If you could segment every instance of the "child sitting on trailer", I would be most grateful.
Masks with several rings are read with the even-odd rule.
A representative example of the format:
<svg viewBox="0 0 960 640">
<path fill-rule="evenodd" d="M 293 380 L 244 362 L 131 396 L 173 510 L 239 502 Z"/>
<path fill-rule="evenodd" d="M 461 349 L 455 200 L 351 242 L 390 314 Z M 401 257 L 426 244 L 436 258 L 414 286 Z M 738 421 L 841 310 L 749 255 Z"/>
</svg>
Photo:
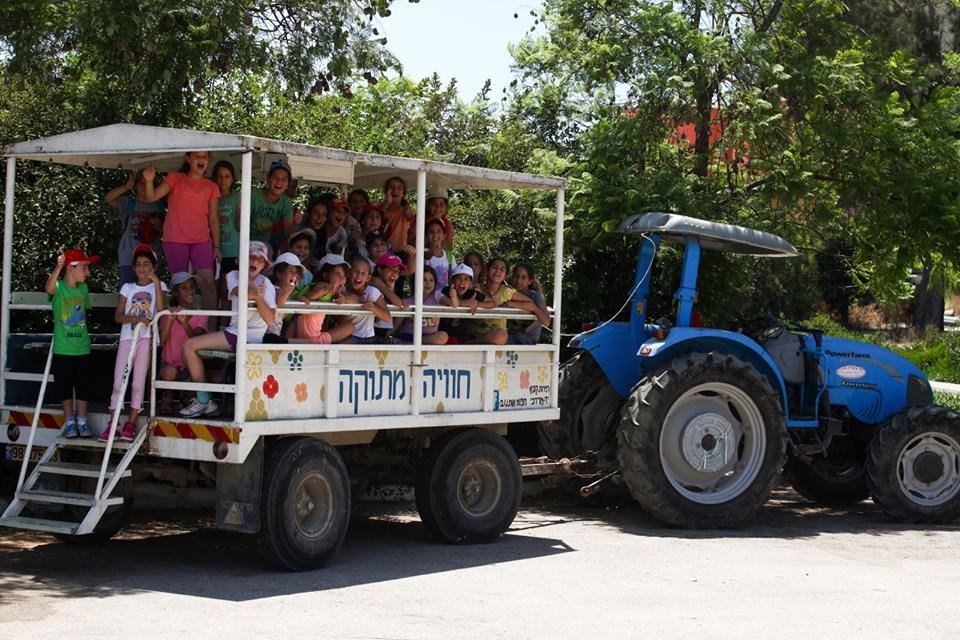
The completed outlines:
<svg viewBox="0 0 960 640">
<path fill-rule="evenodd" d="M 298 313 L 286 329 L 286 336 L 291 343 L 334 344 L 348 341 L 352 335 L 355 326 L 348 321 L 334 325 L 324 332 L 323 328 L 326 314 L 318 313 Z M 349 270 L 346 261 L 338 254 L 328 254 L 324 259 L 315 284 L 302 298 L 305 303 L 311 301 L 330 302 L 342 291 L 346 284 Z"/>
<path fill-rule="evenodd" d="M 149 245 L 141 244 L 134 251 L 133 267 L 137 280 L 133 283 L 127 283 L 120 288 L 114 320 L 122 325 L 114 372 L 113 390 L 110 401 L 110 414 L 123 405 L 125 392 L 123 381 L 131 351 L 133 355 L 128 381 L 132 392 L 128 417 L 115 437 L 125 441 L 133 440 L 137 430 L 136 422 L 142 409 L 147 374 L 150 367 L 152 340 L 150 325 L 152 318 L 165 307 L 164 285 L 156 274 L 157 256 Z M 111 431 L 109 427 L 101 434 L 101 441 L 108 441 Z M 137 324 L 141 326 L 134 345 L 134 329 Z"/>
<path fill-rule="evenodd" d="M 160 328 L 161 364 L 159 371 L 159 378 L 165 381 L 188 380 L 189 378 L 182 354 L 184 345 L 188 339 L 206 332 L 207 318 L 202 315 L 175 315 L 179 310 L 194 310 L 197 291 L 196 277 L 188 272 L 177 272 L 172 277 L 170 283 L 172 291 L 170 310 L 174 315 L 164 316 L 159 320 Z M 166 415 L 173 413 L 173 391 L 165 389 L 162 396 L 161 407 L 159 413 Z"/>
<path fill-rule="evenodd" d="M 188 340 L 184 346 L 183 357 L 193 382 L 205 383 L 204 364 L 197 351 L 206 349 L 217 350 L 236 350 L 239 321 L 245 321 L 247 328 L 247 342 L 253 344 L 261 343 L 268 327 L 276 320 L 276 306 L 275 288 L 261 272 L 270 265 L 267 245 L 260 241 L 250 241 L 249 246 L 249 279 L 248 298 L 256 304 L 256 310 L 240 310 L 238 289 L 240 280 L 240 271 L 230 272 L 227 276 L 228 294 L 234 315 L 229 326 L 225 330 L 196 336 Z M 180 411 L 180 416 L 195 417 L 214 414 L 220 409 L 207 391 L 199 391 L 191 404 Z M 240 315 L 245 312 L 245 319 Z"/>
<path fill-rule="evenodd" d="M 81 437 L 88 438 L 93 436 L 87 422 L 87 407 L 91 392 L 90 339 L 86 323 L 86 312 L 91 306 L 86 280 L 89 274 L 89 265 L 98 261 L 100 256 L 87 256 L 83 250 L 71 249 L 58 256 L 56 267 L 50 274 L 44 288 L 52 305 L 54 325 L 51 349 L 53 353 L 50 372 L 54 375 L 54 394 L 61 402 L 65 418 L 64 437 L 71 438 Z M 62 281 L 58 276 L 66 268 Z"/>
<path fill-rule="evenodd" d="M 369 311 L 372 315 L 358 315 L 346 316 L 343 322 L 353 323 L 354 329 L 350 342 L 354 344 L 373 344 L 376 340 L 374 328 L 375 320 L 390 322 L 392 318 L 381 293 L 377 288 L 369 285 L 370 277 L 370 266 L 368 260 L 363 258 L 355 258 L 350 265 L 351 269 L 346 286 L 334 300 L 339 304 L 360 304 L 364 310 Z"/>
</svg>

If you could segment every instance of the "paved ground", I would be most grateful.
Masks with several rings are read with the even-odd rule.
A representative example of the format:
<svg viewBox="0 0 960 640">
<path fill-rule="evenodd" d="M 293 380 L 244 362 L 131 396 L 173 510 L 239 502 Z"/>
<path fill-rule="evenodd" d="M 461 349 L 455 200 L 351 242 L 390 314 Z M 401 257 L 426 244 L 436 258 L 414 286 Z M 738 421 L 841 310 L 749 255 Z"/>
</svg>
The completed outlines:
<svg viewBox="0 0 960 640">
<path fill-rule="evenodd" d="M 782 489 L 749 528 L 736 531 L 690 532 L 664 528 L 632 506 L 591 507 L 555 495 L 527 500 L 511 531 L 498 544 L 460 547 L 431 543 L 409 508 L 374 506 L 354 518 L 345 546 L 333 565 L 323 570 L 297 574 L 273 572 L 259 561 L 249 538 L 215 531 L 205 513 L 186 513 L 172 523 L 168 513 L 143 514 L 116 542 L 95 549 L 62 545 L 43 535 L 0 532 L 0 639 L 151 638 L 661 638 L 956 638 L 960 633 L 959 526 L 920 528 L 892 524 L 869 501 L 848 512 L 818 510 Z"/>
</svg>

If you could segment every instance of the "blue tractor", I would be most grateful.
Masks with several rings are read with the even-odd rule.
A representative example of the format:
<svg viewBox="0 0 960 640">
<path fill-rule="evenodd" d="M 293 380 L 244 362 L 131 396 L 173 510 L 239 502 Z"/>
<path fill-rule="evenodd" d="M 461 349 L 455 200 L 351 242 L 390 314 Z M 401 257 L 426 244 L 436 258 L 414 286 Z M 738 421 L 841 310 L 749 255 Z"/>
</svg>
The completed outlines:
<svg viewBox="0 0 960 640">
<path fill-rule="evenodd" d="M 826 505 L 855 503 L 870 496 L 890 517 L 907 522 L 944 522 L 960 517 L 960 414 L 934 404 L 931 387 L 923 372 L 906 360 L 882 348 L 771 320 L 748 323 L 737 332 L 694 325 L 700 251 L 707 249 L 754 256 L 796 257 L 795 248 L 777 235 L 663 212 L 630 216 L 619 225 L 617 232 L 642 238 L 629 305 L 630 322 L 609 322 L 575 336 L 569 343 L 579 351 L 560 368 L 560 419 L 540 426 L 539 438 L 543 452 L 554 458 L 575 457 L 592 451 L 606 476 L 621 481 L 645 510 L 664 522 L 689 528 L 735 527 L 749 518 L 768 498 L 783 469 L 800 494 Z M 674 319 L 650 323 L 647 316 L 651 277 L 658 248 L 663 242 L 682 244 L 683 260 Z"/>
</svg>

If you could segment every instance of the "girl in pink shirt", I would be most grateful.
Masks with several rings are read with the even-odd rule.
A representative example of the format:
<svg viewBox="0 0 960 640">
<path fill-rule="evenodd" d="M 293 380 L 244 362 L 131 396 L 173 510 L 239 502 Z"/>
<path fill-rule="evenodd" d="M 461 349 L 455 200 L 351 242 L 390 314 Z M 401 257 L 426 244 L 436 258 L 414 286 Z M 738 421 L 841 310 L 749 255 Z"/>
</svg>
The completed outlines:
<svg viewBox="0 0 960 640">
<path fill-rule="evenodd" d="M 159 372 L 160 379 L 165 381 L 190 380 L 182 355 L 183 346 L 189 338 L 206 332 L 206 318 L 201 315 L 170 315 L 160 318 L 161 366 Z M 171 278 L 172 294 L 170 312 L 175 314 L 182 309 L 190 310 L 194 309 L 196 290 L 195 277 L 186 272 L 177 272 Z M 173 415 L 173 392 L 164 389 L 160 411 L 162 415 Z"/>
<path fill-rule="evenodd" d="M 193 151 L 186 154 L 186 161 L 180 172 L 170 172 L 158 187 L 152 186 L 157 167 L 151 165 L 144 169 L 143 175 L 146 182 L 144 202 L 154 202 L 167 196 L 167 215 L 163 227 L 163 248 L 171 273 L 188 272 L 191 264 L 199 282 L 202 305 L 204 309 L 216 309 L 216 290 L 214 282 L 214 262 L 221 260 L 219 214 L 218 210 L 220 191 L 216 183 L 204 176 L 209 162 L 209 154 L 205 151 Z"/>
</svg>

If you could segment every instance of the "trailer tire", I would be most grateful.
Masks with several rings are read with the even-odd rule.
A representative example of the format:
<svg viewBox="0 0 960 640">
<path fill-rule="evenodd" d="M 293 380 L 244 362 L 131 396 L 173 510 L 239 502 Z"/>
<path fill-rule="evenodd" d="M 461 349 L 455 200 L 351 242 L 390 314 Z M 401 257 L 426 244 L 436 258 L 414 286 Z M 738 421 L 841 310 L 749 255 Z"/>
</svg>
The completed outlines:
<svg viewBox="0 0 960 640">
<path fill-rule="evenodd" d="M 792 486 L 800 495 L 815 503 L 832 507 L 842 507 L 856 504 L 870 497 L 870 492 L 867 484 L 866 471 L 863 465 L 851 461 L 850 465 L 835 468 L 828 465 L 827 460 L 815 459 L 809 464 L 792 457 L 786 463 L 784 471 Z"/>
<path fill-rule="evenodd" d="M 517 513 L 522 495 L 522 476 L 518 459 L 512 447 L 503 437 L 484 429 L 468 429 L 448 433 L 438 439 L 430 448 L 418 467 L 415 496 L 418 511 L 425 527 L 437 540 L 455 544 L 481 543 L 496 540 L 508 529 Z"/>
<path fill-rule="evenodd" d="M 583 351 L 577 353 L 560 367 L 559 374 L 558 402 L 561 416 L 555 421 L 543 422 L 538 425 L 538 436 L 541 452 L 551 458 L 556 459 L 577 457 L 591 449 L 598 449 L 606 437 L 615 434 L 623 401 L 613 388 L 605 374 L 591 354 Z"/>
<path fill-rule="evenodd" d="M 960 415 L 949 408 L 933 405 L 913 408 L 895 415 L 880 428 L 870 442 L 866 466 L 869 485 L 874 500 L 887 515 L 901 522 L 914 523 L 945 523 L 960 518 Z"/>
<path fill-rule="evenodd" d="M 634 388 L 625 406 L 619 432 L 618 456 L 624 480 L 634 497 L 644 509 L 663 522 L 689 528 L 735 527 L 745 522 L 767 500 L 785 461 L 787 440 L 782 406 L 767 379 L 751 365 L 729 354 L 696 352 L 673 360 L 644 378 Z"/>
<path fill-rule="evenodd" d="M 276 440 L 266 451 L 261 498 L 261 525 L 257 540 L 261 551 L 270 562 L 282 568 L 294 571 L 313 569 L 326 565 L 340 549 L 348 528 L 350 512 L 350 484 L 345 464 L 335 448 L 322 440 L 304 437 Z"/>
</svg>

